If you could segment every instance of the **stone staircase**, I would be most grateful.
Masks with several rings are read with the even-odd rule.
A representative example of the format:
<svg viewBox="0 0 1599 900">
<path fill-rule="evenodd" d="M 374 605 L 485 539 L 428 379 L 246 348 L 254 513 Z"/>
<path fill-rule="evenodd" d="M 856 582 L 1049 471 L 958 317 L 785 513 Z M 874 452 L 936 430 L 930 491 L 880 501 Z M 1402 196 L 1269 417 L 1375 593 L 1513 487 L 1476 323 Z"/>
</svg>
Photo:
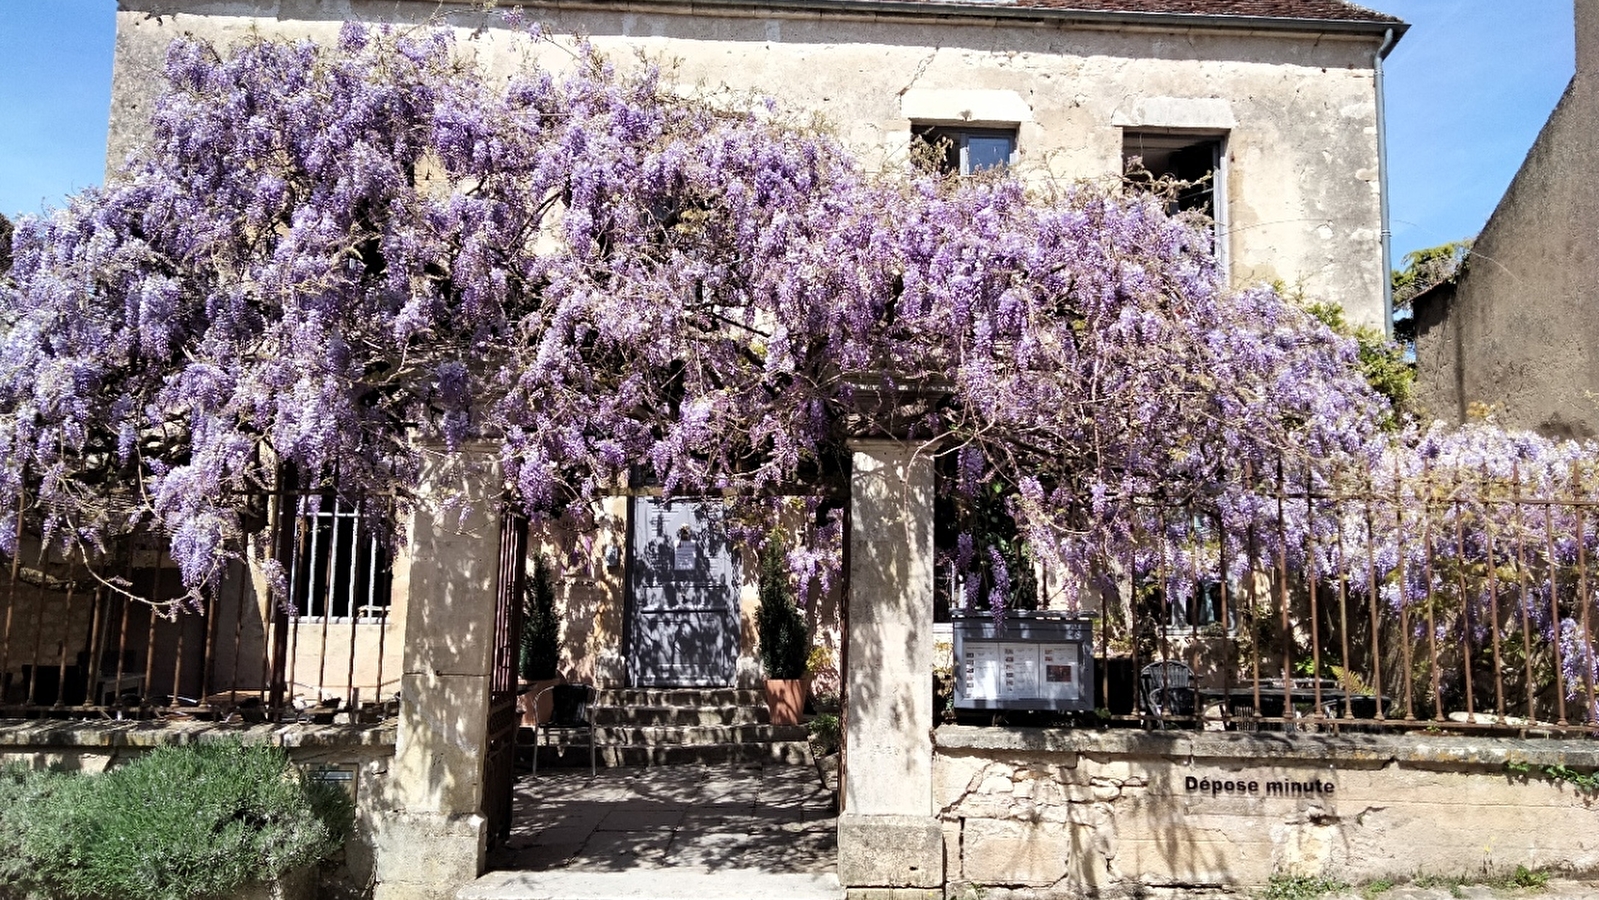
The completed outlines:
<svg viewBox="0 0 1599 900">
<path fill-rule="evenodd" d="M 772 726 L 761 691 L 726 689 L 614 689 L 601 691 L 593 711 L 600 764 L 608 767 L 684 765 L 723 763 L 813 764 L 804 726 Z M 588 766 L 587 735 L 556 730 L 538 749 L 540 766 Z"/>
</svg>

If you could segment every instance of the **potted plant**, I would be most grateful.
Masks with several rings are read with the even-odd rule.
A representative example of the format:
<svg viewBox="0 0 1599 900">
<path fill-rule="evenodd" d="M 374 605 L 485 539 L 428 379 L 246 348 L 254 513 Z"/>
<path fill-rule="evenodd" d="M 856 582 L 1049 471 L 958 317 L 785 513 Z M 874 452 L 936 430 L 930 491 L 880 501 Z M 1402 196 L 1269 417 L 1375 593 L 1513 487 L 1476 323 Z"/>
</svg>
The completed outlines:
<svg viewBox="0 0 1599 900">
<path fill-rule="evenodd" d="M 811 650 L 807 660 L 806 690 L 817 713 L 837 713 L 840 707 L 841 695 L 841 675 L 835 663 L 836 658 L 833 649 L 823 644 L 816 644 Z"/>
<path fill-rule="evenodd" d="M 552 698 L 545 689 L 563 681 L 558 672 L 560 657 L 560 626 L 547 559 L 542 553 L 535 557 L 533 572 L 524 589 L 522 624 L 519 640 L 519 675 L 522 682 L 519 704 L 523 725 L 532 727 L 547 721 L 552 711 Z"/>
<path fill-rule="evenodd" d="M 765 694 L 772 725 L 799 725 L 804 706 L 806 665 L 810 647 L 805 621 L 796 605 L 788 577 L 777 554 L 768 552 L 763 558 L 759 587 L 760 604 L 756 615 L 761 661 L 766 677 Z"/>
</svg>

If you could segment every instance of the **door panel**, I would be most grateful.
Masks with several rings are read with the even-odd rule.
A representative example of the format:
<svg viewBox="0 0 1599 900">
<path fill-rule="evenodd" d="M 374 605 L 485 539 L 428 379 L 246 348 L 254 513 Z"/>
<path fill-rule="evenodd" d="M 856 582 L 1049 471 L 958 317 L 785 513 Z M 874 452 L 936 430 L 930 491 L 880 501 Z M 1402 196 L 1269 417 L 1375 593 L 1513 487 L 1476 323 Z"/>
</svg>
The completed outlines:
<svg viewBox="0 0 1599 900">
<path fill-rule="evenodd" d="M 634 685 L 644 687 L 719 687 L 733 684 L 739 645 L 738 562 L 726 535 L 725 505 L 712 501 L 645 499 L 633 499 L 630 574 L 629 670 Z"/>
</svg>

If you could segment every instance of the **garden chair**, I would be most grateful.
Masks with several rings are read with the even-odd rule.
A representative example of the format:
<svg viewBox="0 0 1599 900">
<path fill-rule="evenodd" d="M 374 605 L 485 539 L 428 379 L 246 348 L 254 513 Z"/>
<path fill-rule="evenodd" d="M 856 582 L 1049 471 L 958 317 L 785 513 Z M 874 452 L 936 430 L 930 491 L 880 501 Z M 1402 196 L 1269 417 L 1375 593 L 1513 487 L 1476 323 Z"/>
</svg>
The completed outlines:
<svg viewBox="0 0 1599 900">
<path fill-rule="evenodd" d="M 1140 698 L 1144 714 L 1153 718 L 1164 726 L 1164 719 L 1170 716 L 1191 717 L 1195 715 L 1197 708 L 1197 693 L 1193 684 L 1193 672 L 1187 664 L 1175 659 L 1149 664 L 1143 668 L 1140 674 Z"/>
<path fill-rule="evenodd" d="M 551 731 L 560 731 L 564 735 L 586 733 L 590 753 L 591 777 L 597 774 L 597 746 L 593 710 L 597 697 L 597 691 L 593 686 L 584 684 L 554 684 L 534 695 L 532 708 L 537 709 L 539 698 L 547 693 L 551 695 L 551 712 L 548 720 L 535 726 L 534 733 L 532 771 L 537 774 L 538 752 L 543 736 L 543 743 L 548 743 Z"/>
</svg>

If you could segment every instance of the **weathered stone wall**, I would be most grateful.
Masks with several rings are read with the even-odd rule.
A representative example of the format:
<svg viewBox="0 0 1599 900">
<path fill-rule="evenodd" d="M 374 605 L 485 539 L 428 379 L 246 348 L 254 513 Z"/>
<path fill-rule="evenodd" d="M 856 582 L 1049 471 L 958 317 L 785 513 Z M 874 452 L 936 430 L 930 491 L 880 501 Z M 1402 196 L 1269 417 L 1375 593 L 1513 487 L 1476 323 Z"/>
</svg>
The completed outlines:
<svg viewBox="0 0 1599 900">
<path fill-rule="evenodd" d="M 1458 422 L 1471 404 L 1488 404 L 1501 423 L 1562 437 L 1599 435 L 1599 325 L 1590 308 L 1599 293 L 1599 260 L 1592 237 L 1599 232 L 1599 187 L 1591 174 L 1599 168 L 1599 148 L 1591 138 L 1599 129 L 1599 76 L 1575 79 L 1568 89 L 1476 243 L 1452 295 L 1432 297 L 1418 309 L 1419 400 L 1436 416 Z"/>
<path fill-rule="evenodd" d="M 778 12 L 676 3 L 531 3 L 530 16 L 547 20 L 555 33 L 585 33 L 617 60 L 627 61 L 633 49 L 671 60 L 684 83 L 768 93 L 824 115 L 870 167 L 897 167 L 908 151 L 913 122 L 1017 127 L 1021 160 L 1031 169 L 1069 178 L 1105 179 L 1120 174 L 1124 128 L 1173 129 L 1227 136 L 1228 254 L 1236 283 L 1278 280 L 1315 298 L 1341 303 L 1357 322 L 1381 323 L 1383 285 L 1373 56 L 1382 35 L 1277 32 L 1238 29 L 1094 27 L 1041 16 L 1037 20 L 936 15 Z M 498 14 L 467 10 L 466 5 L 365 0 L 121 0 L 116 48 L 109 158 L 114 164 L 148 134 L 148 114 L 158 89 L 164 48 L 177 35 L 190 33 L 226 43 L 257 33 L 305 35 L 330 42 L 344 19 L 421 21 L 442 11 L 463 28 L 488 27 L 474 46 L 495 68 L 518 65 L 518 58 L 495 52 Z"/>
<path fill-rule="evenodd" d="M 1165 886 L 1246 886 L 1266 883 L 1273 874 L 1328 875 L 1354 884 L 1388 876 L 1492 874 L 1522 865 L 1588 874 L 1599 870 L 1599 841 L 1591 827 L 1599 798 L 1570 786 L 1507 771 L 1506 762 L 1599 768 L 1599 748 L 1585 742 L 1526 741 L 1449 737 L 1059 731 L 946 727 L 937 729 L 933 789 L 945 836 L 946 877 L 954 897 L 980 889 L 985 898 L 1038 898 L 1136 894 L 1138 889 Z"/>
<path fill-rule="evenodd" d="M 1418 396 L 1430 413 L 1446 420 L 1460 422 L 1474 403 L 1489 406 L 1500 423 L 1562 437 L 1599 436 L 1599 321 L 1591 312 L 1599 293 L 1599 256 L 1593 239 L 1599 232 L 1599 147 L 1592 138 L 1599 130 L 1599 0 L 1576 0 L 1578 71 L 1476 242 L 1455 289 L 1427 296 L 1417 308 Z"/>
</svg>

